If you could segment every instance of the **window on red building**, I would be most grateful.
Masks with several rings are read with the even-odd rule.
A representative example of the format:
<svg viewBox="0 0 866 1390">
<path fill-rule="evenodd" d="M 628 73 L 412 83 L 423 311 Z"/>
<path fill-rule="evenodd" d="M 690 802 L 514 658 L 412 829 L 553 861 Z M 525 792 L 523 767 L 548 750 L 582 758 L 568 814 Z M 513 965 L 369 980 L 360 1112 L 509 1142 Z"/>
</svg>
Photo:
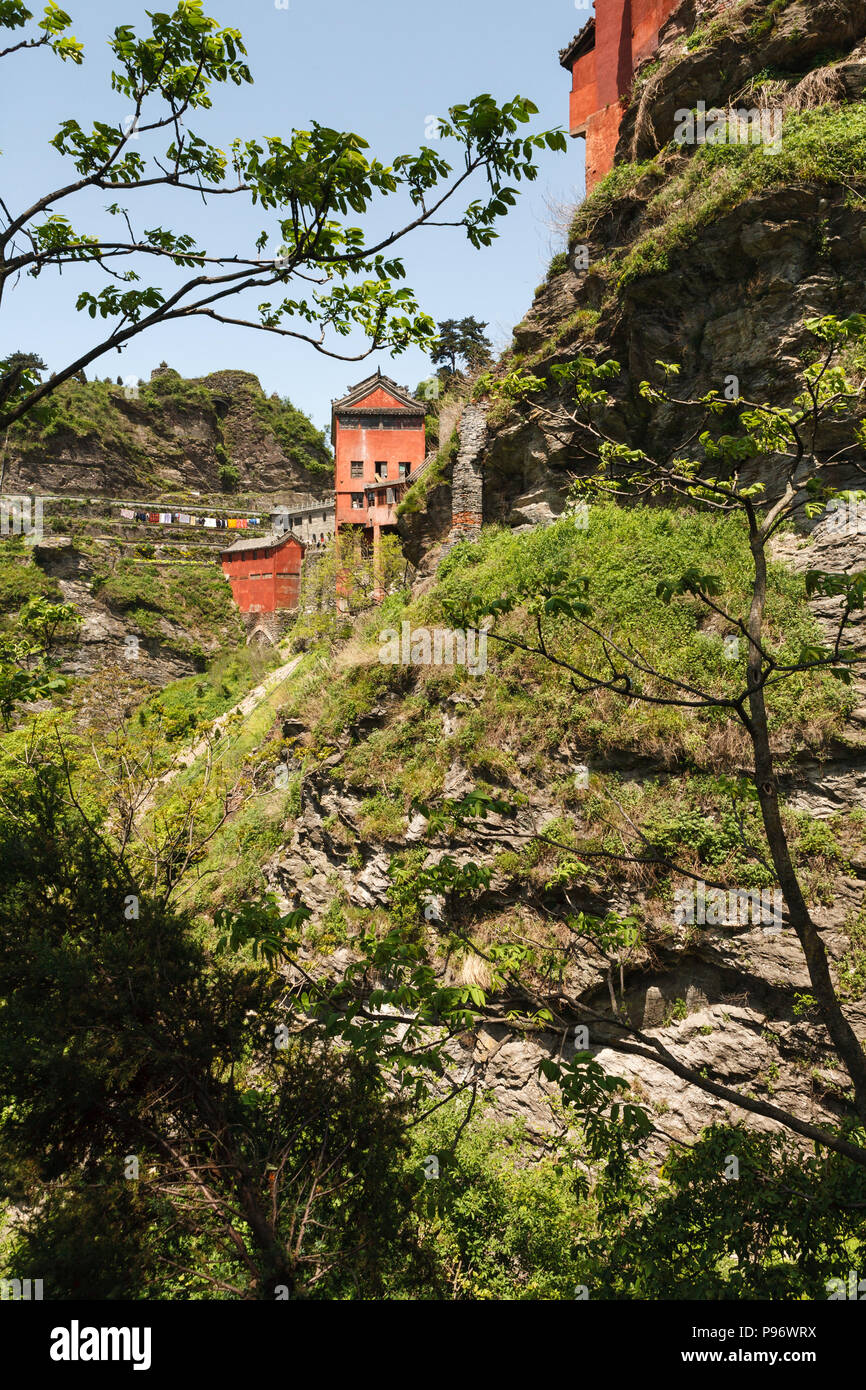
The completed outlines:
<svg viewBox="0 0 866 1390">
<path fill-rule="evenodd" d="M 361 510 L 364 508 L 364 493 L 351 493 L 351 503 L 352 509 Z"/>
<path fill-rule="evenodd" d="M 364 466 L 363 461 L 351 461 L 351 478 L 362 478 L 363 476 Z"/>
<path fill-rule="evenodd" d="M 388 464 L 384 461 L 377 461 L 375 464 L 375 476 L 379 479 L 386 479 L 388 475 Z"/>
<path fill-rule="evenodd" d="M 398 465 L 398 475 L 400 479 L 404 479 L 408 477 L 410 472 L 410 464 L 407 462 L 400 462 Z"/>
</svg>

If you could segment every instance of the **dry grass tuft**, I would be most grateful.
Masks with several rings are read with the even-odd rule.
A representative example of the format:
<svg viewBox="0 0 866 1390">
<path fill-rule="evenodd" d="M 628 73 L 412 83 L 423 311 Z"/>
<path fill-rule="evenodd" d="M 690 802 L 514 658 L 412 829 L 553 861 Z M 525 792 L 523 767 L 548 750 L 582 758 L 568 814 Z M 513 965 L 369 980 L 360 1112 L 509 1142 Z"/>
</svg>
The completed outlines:
<svg viewBox="0 0 866 1390">
<path fill-rule="evenodd" d="M 831 68 L 822 68 L 811 72 L 786 95 L 783 102 L 785 109 L 799 111 L 821 107 L 830 104 L 837 104 L 845 100 L 846 90 L 844 81 L 840 74 Z"/>
</svg>

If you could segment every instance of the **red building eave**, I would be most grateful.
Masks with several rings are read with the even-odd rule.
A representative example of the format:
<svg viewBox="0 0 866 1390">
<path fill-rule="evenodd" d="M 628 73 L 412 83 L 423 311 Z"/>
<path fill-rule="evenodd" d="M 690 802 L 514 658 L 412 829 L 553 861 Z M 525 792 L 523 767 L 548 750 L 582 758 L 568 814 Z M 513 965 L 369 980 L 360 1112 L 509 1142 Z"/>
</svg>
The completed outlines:
<svg viewBox="0 0 866 1390">
<path fill-rule="evenodd" d="M 593 49 L 595 45 L 595 33 L 596 23 L 594 17 L 589 19 L 583 28 L 566 48 L 560 51 L 559 57 L 560 65 L 570 73 L 576 61 L 587 52 Z"/>
<path fill-rule="evenodd" d="M 336 422 L 338 413 L 346 413 L 359 414 L 368 409 L 370 414 L 402 414 L 427 415 L 427 405 L 416 398 L 406 388 L 402 387 L 378 370 L 376 374 L 357 384 L 342 398 L 332 401 L 331 416 L 331 442 L 336 443 Z M 366 408 L 358 404 L 378 390 L 384 391 L 394 399 L 394 405 L 383 405 Z"/>
</svg>

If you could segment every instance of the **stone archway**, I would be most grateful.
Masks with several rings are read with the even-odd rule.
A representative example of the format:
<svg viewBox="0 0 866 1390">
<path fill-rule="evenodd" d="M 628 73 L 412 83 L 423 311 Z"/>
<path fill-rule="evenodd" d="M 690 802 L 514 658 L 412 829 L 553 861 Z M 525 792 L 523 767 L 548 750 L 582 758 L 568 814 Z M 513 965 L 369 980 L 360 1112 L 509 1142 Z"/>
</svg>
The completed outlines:
<svg viewBox="0 0 866 1390">
<path fill-rule="evenodd" d="M 243 615 L 246 632 L 246 646 L 256 646 L 260 647 L 269 646 L 276 647 L 282 634 L 282 626 L 280 620 L 280 615 L 276 612 L 256 612 L 252 611 Z"/>
</svg>

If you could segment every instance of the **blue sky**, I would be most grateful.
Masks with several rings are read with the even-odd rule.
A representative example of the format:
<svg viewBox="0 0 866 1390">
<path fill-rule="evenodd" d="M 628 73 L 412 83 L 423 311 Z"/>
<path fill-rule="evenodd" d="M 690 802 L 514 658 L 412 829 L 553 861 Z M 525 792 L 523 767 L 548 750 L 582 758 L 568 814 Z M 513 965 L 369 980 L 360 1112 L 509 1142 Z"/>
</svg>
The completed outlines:
<svg viewBox="0 0 866 1390">
<path fill-rule="evenodd" d="M 481 0 L 436 0 L 435 5 L 387 0 L 290 0 L 285 10 L 272 0 L 210 0 L 205 10 L 242 31 L 256 85 L 217 89 L 212 112 L 189 119 L 189 126 L 224 148 L 234 136 L 259 137 L 308 126 L 310 120 L 358 132 L 370 142 L 371 152 L 384 161 L 424 144 L 426 120 L 483 91 L 505 100 L 520 92 L 539 106 L 538 129 L 567 125 L 569 80 L 556 55 L 588 18 L 584 0 Z M 583 195 L 583 141 L 569 141 L 567 154 L 542 153 L 538 180 L 524 189 L 492 248 L 475 252 L 458 229 L 420 229 L 401 245 L 409 282 L 435 320 L 472 315 L 487 322 L 497 348 L 506 345 L 561 239 L 551 228 L 547 203 L 576 203 Z M 123 120 L 125 105 L 109 88 L 106 38 L 118 22 L 144 27 L 145 5 L 124 0 L 63 0 L 87 52 L 83 68 L 62 65 L 47 52 L 24 53 L 4 60 L 0 107 L 0 193 L 15 212 L 70 175 L 48 141 L 63 118 Z M 430 371 L 425 356 L 413 350 L 393 360 L 384 354 L 351 364 L 325 358 L 308 346 L 243 329 L 197 320 L 152 331 L 91 365 L 91 375 L 145 376 L 162 359 L 190 377 L 224 367 L 244 368 L 257 374 L 266 390 L 288 395 L 323 427 L 333 398 L 377 367 L 412 387 Z M 94 341 L 93 322 L 73 308 L 78 289 L 93 283 L 92 271 L 22 280 L 4 300 L 0 354 L 19 348 L 40 352 L 51 367 L 66 364 Z M 210 251 L 253 255 L 254 238 L 269 219 L 241 199 L 217 199 L 204 209 L 195 195 L 160 194 L 141 207 L 141 225 L 193 231 Z M 78 231 L 101 223 L 104 194 L 95 203 L 67 208 Z M 372 225 L 394 226 L 396 206 Z"/>
</svg>

